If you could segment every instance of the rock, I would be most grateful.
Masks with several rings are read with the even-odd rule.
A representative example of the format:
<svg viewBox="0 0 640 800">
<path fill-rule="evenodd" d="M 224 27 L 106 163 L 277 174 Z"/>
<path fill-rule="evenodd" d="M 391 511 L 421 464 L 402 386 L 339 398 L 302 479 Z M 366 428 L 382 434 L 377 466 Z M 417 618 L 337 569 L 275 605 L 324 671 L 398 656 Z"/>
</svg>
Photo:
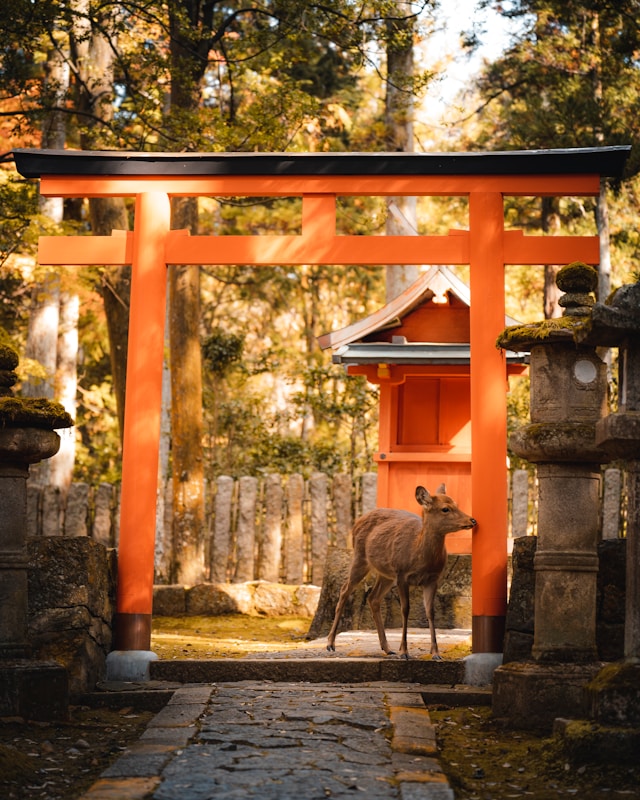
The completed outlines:
<svg viewBox="0 0 640 800">
<path fill-rule="evenodd" d="M 185 587 L 181 584 L 173 585 L 158 585 L 154 586 L 153 595 L 153 615 L 158 616 L 178 617 L 186 615 L 186 592 Z"/>
<path fill-rule="evenodd" d="M 315 611 L 320 593 L 320 588 L 308 585 L 291 585 L 259 581 L 218 584 L 213 583 L 199 584 L 186 591 L 186 606 L 183 612 L 190 616 L 212 616 L 236 613 L 258 616 L 312 616 Z M 179 598 L 172 604 L 170 600 L 174 595 L 178 596 L 178 587 L 164 587 L 156 586 L 154 590 L 154 613 L 170 616 L 181 615 L 166 613 L 179 605 Z"/>
<path fill-rule="evenodd" d="M 243 613 L 238 605 L 236 599 L 231 596 L 227 590 L 232 584 L 199 584 L 188 590 L 186 596 L 186 615 L 218 615 L 236 613 Z"/>
<path fill-rule="evenodd" d="M 293 592 L 291 588 L 280 584 L 270 583 L 260 581 L 254 584 L 253 603 L 254 613 L 267 616 L 290 615 L 294 614 L 293 607 Z"/>
</svg>

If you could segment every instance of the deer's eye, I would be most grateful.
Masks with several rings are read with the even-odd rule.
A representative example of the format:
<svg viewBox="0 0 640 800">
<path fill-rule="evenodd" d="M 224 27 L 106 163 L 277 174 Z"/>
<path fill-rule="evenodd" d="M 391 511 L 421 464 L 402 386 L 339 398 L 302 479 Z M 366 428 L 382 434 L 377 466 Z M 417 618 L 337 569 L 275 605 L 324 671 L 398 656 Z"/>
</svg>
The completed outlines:
<svg viewBox="0 0 640 800">
<path fill-rule="evenodd" d="M 444 513 L 448 513 L 450 512 L 450 508 L 445 506 L 445 507 L 442 508 L 442 512 Z"/>
</svg>

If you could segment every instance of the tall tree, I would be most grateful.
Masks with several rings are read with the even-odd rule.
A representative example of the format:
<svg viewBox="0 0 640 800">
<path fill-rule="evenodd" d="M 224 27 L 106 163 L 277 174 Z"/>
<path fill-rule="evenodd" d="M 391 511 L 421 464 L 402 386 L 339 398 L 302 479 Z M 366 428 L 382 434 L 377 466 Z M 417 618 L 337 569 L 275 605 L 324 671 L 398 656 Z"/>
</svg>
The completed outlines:
<svg viewBox="0 0 640 800">
<path fill-rule="evenodd" d="M 24 396 L 54 399 L 59 382 L 55 381 L 58 364 L 58 340 L 61 294 L 59 269 L 41 270 L 42 278 L 33 286 L 25 355 L 32 364 L 31 375 L 23 382 L 22 391 Z M 63 54 L 64 34 L 56 29 L 51 34 L 46 57 L 43 85 L 43 91 L 50 96 L 53 109 L 44 118 L 42 124 L 42 139 L 43 147 L 54 149 L 63 149 L 66 141 L 66 117 L 61 110 L 69 87 L 69 74 L 68 61 Z M 56 485 L 67 488 L 72 474 L 61 466 L 73 461 L 73 443 L 70 437 L 65 436 L 61 444 L 62 453 L 38 465 L 31 472 L 31 482 L 48 485 L 54 475 Z M 48 225 L 54 228 L 61 225 L 64 215 L 63 198 L 39 198 L 40 214 Z M 66 411 L 75 414 L 75 396 Z M 58 463 L 52 468 L 54 458 Z"/>
<path fill-rule="evenodd" d="M 115 6 L 100 3 L 95 9 L 88 0 L 71 0 L 70 34 L 74 77 L 74 108 L 76 112 L 78 145 L 81 149 L 98 150 L 109 148 L 114 142 L 112 128 L 114 117 L 116 55 L 118 51 L 118 33 L 122 15 Z M 104 304 L 109 340 L 112 375 L 121 437 L 123 432 L 126 379 L 129 301 L 130 297 L 130 267 L 109 265 L 101 268 L 99 288 Z M 114 230 L 127 230 L 129 226 L 124 198 L 89 198 L 89 214 L 92 232 L 96 235 L 111 235 Z"/>
<path fill-rule="evenodd" d="M 395 0 L 396 15 L 387 19 L 386 55 L 387 63 L 385 106 L 385 123 L 386 133 L 385 150 L 392 152 L 414 152 L 413 118 L 414 112 L 414 51 L 415 19 L 411 13 L 411 4 L 405 0 Z M 397 196 L 387 198 L 388 213 L 386 227 L 386 235 L 411 235 L 417 233 L 416 197 Z M 418 265 L 386 265 L 386 298 L 388 302 L 400 294 L 418 278 Z"/>
<path fill-rule="evenodd" d="M 632 143 L 633 149 L 628 165 L 628 176 L 637 173 L 640 163 L 640 141 L 636 123 L 640 81 L 637 53 L 640 42 L 640 19 L 637 1 L 597 0 L 515 0 L 500 6 L 500 12 L 518 22 L 518 34 L 512 46 L 486 69 L 478 85 L 484 99 L 479 111 L 488 124 L 474 143 L 481 146 L 490 141 L 493 148 L 543 148 L 625 144 Z M 600 198 L 592 207 L 601 240 L 601 270 L 600 295 L 607 294 L 609 281 L 608 226 L 606 210 L 606 186 L 602 187 Z M 564 202 L 556 206 L 564 224 L 579 224 L 580 209 Z M 544 306 L 553 309 L 553 300 L 550 296 Z"/>
</svg>

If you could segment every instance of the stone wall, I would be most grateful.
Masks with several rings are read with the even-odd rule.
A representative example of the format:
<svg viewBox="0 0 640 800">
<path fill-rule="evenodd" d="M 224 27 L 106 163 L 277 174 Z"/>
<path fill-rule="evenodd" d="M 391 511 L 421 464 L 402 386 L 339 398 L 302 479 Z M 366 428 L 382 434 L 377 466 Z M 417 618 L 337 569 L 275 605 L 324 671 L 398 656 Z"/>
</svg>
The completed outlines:
<svg viewBox="0 0 640 800">
<path fill-rule="evenodd" d="M 273 474 L 261 478 L 220 476 L 207 486 L 205 544 L 207 577 L 211 582 L 222 584 L 261 580 L 276 583 L 321 585 L 327 547 L 348 547 L 352 522 L 357 516 L 376 506 L 377 474 L 369 473 L 357 476 L 315 473 L 305 481 L 301 475 L 284 476 Z M 117 547 L 119 538 L 119 486 L 104 483 L 94 488 L 82 483 L 73 483 L 65 497 L 54 487 L 28 484 L 27 536 L 66 537 L 86 536 L 108 547 Z M 535 481 L 526 470 L 514 470 L 510 476 L 509 508 L 510 516 L 509 535 L 513 539 L 536 533 L 537 513 L 537 495 Z M 172 486 L 170 481 L 158 495 L 157 532 L 155 554 L 155 583 L 172 584 Z M 623 475 L 619 469 L 609 468 L 603 472 L 602 517 L 602 539 L 618 538 L 624 523 L 621 507 Z"/>
<path fill-rule="evenodd" d="M 63 538 L 57 537 L 28 538 L 29 575 L 28 580 L 28 639 L 33 651 L 33 657 L 45 661 L 53 660 L 63 665 L 69 673 L 69 690 L 72 695 L 92 690 L 98 680 L 103 679 L 106 657 L 111 648 L 113 618 L 115 609 L 116 565 L 115 552 L 86 537 Z"/>
</svg>

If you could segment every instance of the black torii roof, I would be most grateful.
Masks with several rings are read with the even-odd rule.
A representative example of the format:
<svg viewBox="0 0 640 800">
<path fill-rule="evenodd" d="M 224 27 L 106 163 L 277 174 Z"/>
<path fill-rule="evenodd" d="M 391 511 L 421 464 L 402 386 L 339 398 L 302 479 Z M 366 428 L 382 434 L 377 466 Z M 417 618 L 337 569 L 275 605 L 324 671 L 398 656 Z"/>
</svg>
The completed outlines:
<svg viewBox="0 0 640 800">
<path fill-rule="evenodd" d="M 306 175 L 506 175 L 529 174 L 596 174 L 607 177 L 620 177 L 631 148 L 627 145 L 618 146 L 560 149 L 429 153 L 376 152 L 268 153 L 241 152 L 205 153 L 102 151 L 15 149 L 13 153 L 18 172 L 26 178 L 38 178 L 44 175 L 110 175 L 129 176 L 162 175 L 170 176 L 227 175 L 301 176 Z"/>
</svg>

